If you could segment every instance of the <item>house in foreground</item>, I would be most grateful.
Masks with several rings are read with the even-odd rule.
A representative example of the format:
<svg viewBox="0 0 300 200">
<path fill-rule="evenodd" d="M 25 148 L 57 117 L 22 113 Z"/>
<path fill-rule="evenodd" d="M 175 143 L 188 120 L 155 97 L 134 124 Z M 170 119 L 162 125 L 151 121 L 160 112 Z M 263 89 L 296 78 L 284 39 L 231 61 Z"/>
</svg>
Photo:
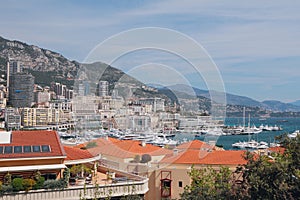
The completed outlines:
<svg viewBox="0 0 300 200">
<path fill-rule="evenodd" d="M 119 140 L 112 138 L 100 138 L 94 141 L 96 146 L 87 150 L 93 155 L 101 154 L 101 162 L 106 166 L 124 170 L 125 171 L 143 176 L 148 177 L 149 190 L 145 196 L 145 199 L 179 199 L 181 193 L 183 193 L 185 186 L 190 184 L 191 180 L 188 174 L 192 166 L 198 169 L 208 167 L 212 167 L 217 170 L 221 167 L 227 167 L 233 171 L 239 165 L 245 164 L 246 162 L 243 157 L 245 151 L 227 151 L 198 140 L 196 140 L 184 143 L 178 146 L 173 150 L 159 147 L 149 144 L 145 144 L 141 141 L 123 140 Z M 137 159 L 143 157 L 143 155 L 149 155 L 151 158 L 146 162 L 142 162 Z M 75 148 L 85 146 L 81 145 Z"/>
<path fill-rule="evenodd" d="M 93 155 L 86 150 L 62 146 L 57 132 L 53 131 L 14 131 L 12 132 L 0 132 L 0 177 L 1 185 L 7 188 L 11 187 L 14 192 L 10 191 L 3 191 L 1 186 L 1 193 L 0 199 L 12 200 L 19 199 L 67 199 L 92 198 L 120 197 L 130 195 L 137 195 L 143 197 L 148 190 L 148 179 L 106 166 L 102 166 L 99 162 L 101 155 Z M 32 188 L 28 191 L 24 191 L 14 185 L 15 179 L 21 180 L 21 184 L 24 184 L 24 179 L 29 180 L 34 180 L 37 174 L 45 179 L 44 185 L 37 189 Z M 44 189 L 45 183 L 58 183 L 66 177 L 66 171 L 70 171 L 71 179 L 67 178 L 67 184 L 62 188 L 62 186 Z"/>
</svg>

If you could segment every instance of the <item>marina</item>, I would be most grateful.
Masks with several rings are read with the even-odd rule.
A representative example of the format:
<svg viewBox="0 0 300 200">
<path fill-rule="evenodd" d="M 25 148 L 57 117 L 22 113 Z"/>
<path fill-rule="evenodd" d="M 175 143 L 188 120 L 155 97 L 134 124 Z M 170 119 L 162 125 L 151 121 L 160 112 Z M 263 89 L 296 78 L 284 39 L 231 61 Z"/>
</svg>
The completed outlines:
<svg viewBox="0 0 300 200">
<path fill-rule="evenodd" d="M 194 140 L 200 140 L 205 141 L 210 136 L 214 136 L 217 138 L 216 145 L 228 150 L 229 149 L 264 149 L 269 147 L 278 146 L 276 142 L 275 137 L 285 133 L 287 133 L 290 138 L 294 138 L 299 134 L 300 124 L 300 118 L 292 118 L 288 120 L 275 118 L 270 118 L 263 122 L 267 125 L 259 125 L 262 121 L 258 118 L 253 118 L 253 124 L 250 128 L 237 125 L 241 118 L 226 118 L 225 125 L 223 128 L 217 127 L 203 131 L 201 133 L 193 131 L 187 132 L 179 132 L 181 131 L 164 133 L 163 131 L 148 131 L 140 133 L 135 133 L 131 131 L 123 131 L 116 129 L 105 130 L 103 129 L 95 131 L 90 130 L 79 133 L 68 133 L 64 131 L 59 131 L 62 142 L 66 145 L 76 145 L 87 142 L 100 137 L 111 137 L 123 140 L 137 140 L 143 143 L 164 147 L 173 147 L 184 142 Z M 276 125 L 280 119 L 285 122 L 280 125 Z"/>
</svg>

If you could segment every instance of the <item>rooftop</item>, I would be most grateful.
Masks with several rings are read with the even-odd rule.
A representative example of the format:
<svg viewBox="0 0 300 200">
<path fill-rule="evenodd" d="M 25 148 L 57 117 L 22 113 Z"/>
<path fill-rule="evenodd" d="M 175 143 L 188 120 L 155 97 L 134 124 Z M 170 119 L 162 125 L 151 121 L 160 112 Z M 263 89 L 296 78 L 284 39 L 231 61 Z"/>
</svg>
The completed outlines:
<svg viewBox="0 0 300 200">
<path fill-rule="evenodd" d="M 66 157 L 67 156 L 65 160 L 67 161 L 70 160 L 79 160 L 84 159 L 93 158 L 93 156 L 88 150 L 84 150 L 79 148 L 70 147 L 68 146 L 64 146 L 64 149 L 66 153 Z"/>
<path fill-rule="evenodd" d="M 50 157 L 65 156 L 66 154 L 62 146 L 58 135 L 55 131 L 39 130 L 37 131 L 15 131 L 11 132 L 11 139 L 10 143 L 0 144 L 0 159 L 28 158 L 41 157 Z"/>
<path fill-rule="evenodd" d="M 169 156 L 162 160 L 162 163 L 186 164 L 193 164 L 214 165 L 231 165 L 246 164 L 246 160 L 242 157 L 245 151 L 211 151 L 212 152 L 201 150 L 192 150 L 188 149 L 188 150 L 180 152 L 179 151 L 177 155 Z"/>
<path fill-rule="evenodd" d="M 112 156 L 119 158 L 132 158 L 136 155 L 149 154 L 153 156 L 160 155 L 170 154 L 173 152 L 170 150 L 166 149 L 156 146 L 150 144 L 146 144 L 143 146 L 140 141 L 128 140 L 120 140 L 112 138 L 100 138 L 98 139 L 93 141 L 97 143 L 97 147 L 91 148 L 87 150 L 93 155 L 104 154 Z"/>
</svg>

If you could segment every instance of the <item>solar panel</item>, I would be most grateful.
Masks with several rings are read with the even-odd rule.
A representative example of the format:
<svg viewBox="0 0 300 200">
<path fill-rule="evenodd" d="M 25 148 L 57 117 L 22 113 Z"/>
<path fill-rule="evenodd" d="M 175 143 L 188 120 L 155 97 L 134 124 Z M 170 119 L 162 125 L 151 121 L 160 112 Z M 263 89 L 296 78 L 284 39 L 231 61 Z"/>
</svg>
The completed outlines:
<svg viewBox="0 0 300 200">
<path fill-rule="evenodd" d="M 3 146 L 0 146 L 0 154 L 3 154 Z"/>
<path fill-rule="evenodd" d="M 22 146 L 14 146 L 14 153 L 22 153 Z"/>
<path fill-rule="evenodd" d="M 42 145 L 42 152 L 50 152 L 50 146 L 48 145 Z"/>
<path fill-rule="evenodd" d="M 33 152 L 41 152 L 41 147 L 36 145 L 34 146 L 32 146 Z"/>
<path fill-rule="evenodd" d="M 28 153 L 32 152 L 31 146 L 23 146 L 23 151 L 24 153 Z"/>
<path fill-rule="evenodd" d="M 11 146 L 5 146 L 4 150 L 4 154 L 8 154 L 12 153 L 13 147 Z"/>
</svg>

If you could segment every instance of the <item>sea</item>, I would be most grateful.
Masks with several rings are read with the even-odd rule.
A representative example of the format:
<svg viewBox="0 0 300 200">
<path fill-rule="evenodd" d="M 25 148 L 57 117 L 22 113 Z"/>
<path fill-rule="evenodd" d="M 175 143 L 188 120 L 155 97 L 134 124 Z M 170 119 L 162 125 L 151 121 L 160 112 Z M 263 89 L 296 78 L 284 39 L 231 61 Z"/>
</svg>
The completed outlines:
<svg viewBox="0 0 300 200">
<path fill-rule="evenodd" d="M 251 118 L 251 126 L 255 125 L 257 128 L 261 125 L 275 126 L 276 125 L 282 127 L 282 131 L 264 131 L 258 134 L 250 135 L 237 135 L 219 136 L 216 140 L 216 145 L 222 147 L 227 150 L 235 149 L 232 146 L 233 143 L 241 141 L 247 141 L 252 139 L 258 141 L 258 142 L 263 141 L 270 143 L 276 142 L 274 137 L 287 133 L 292 133 L 296 130 L 300 130 L 300 118 L 281 118 L 275 117 L 277 118 L 268 118 L 264 119 L 258 118 Z M 175 139 L 180 140 L 185 140 L 189 141 L 190 140 L 197 139 L 205 141 L 205 136 L 196 137 L 192 134 L 184 133 L 175 136 Z M 243 121 L 243 118 L 226 118 L 225 123 L 226 126 L 242 125 Z M 246 124 L 248 122 L 246 117 Z"/>
</svg>

